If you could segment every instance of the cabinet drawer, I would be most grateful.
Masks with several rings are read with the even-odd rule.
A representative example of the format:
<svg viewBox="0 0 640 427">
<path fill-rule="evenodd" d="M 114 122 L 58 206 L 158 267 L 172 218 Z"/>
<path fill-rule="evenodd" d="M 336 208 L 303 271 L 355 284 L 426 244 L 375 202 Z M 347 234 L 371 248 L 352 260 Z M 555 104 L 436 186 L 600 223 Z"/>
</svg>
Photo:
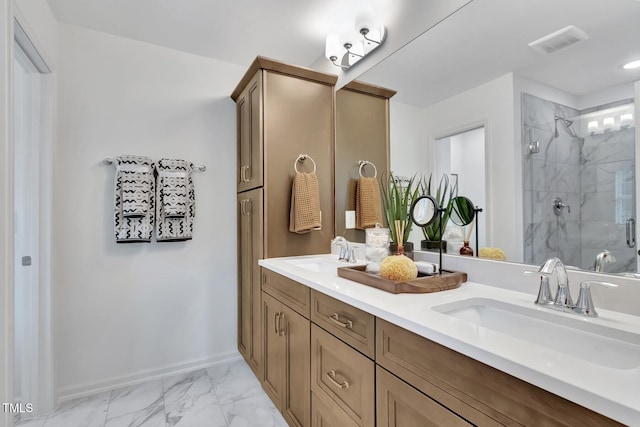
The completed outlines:
<svg viewBox="0 0 640 427">
<path fill-rule="evenodd" d="M 326 402 L 314 393 L 312 393 L 312 404 L 311 427 L 358 427 L 358 424 L 354 420 L 350 418 L 346 412 L 336 406 L 332 401 Z"/>
<path fill-rule="evenodd" d="M 470 422 L 477 425 L 512 425 L 516 424 L 529 425 L 535 420 L 536 425 L 561 426 L 567 425 L 596 426 L 621 425 L 614 421 L 590 410 L 514 377 L 425 338 L 378 318 L 376 322 L 376 363 L 404 380 Z"/>
<path fill-rule="evenodd" d="M 375 423 L 375 371 L 374 362 L 316 325 L 312 324 L 311 339 L 311 390 L 327 402 L 332 402 L 342 408 L 360 427 L 373 427 Z"/>
<path fill-rule="evenodd" d="M 263 268 L 262 270 L 263 274 L 262 289 L 263 290 L 282 302 L 286 305 L 309 320 L 310 310 L 310 288 L 286 277 Z"/>
<path fill-rule="evenodd" d="M 398 378 L 378 366 L 376 370 L 377 427 L 442 427 L 473 426 L 466 421 Z"/>
<path fill-rule="evenodd" d="M 373 360 L 375 347 L 375 320 L 374 316 L 340 301 L 312 289 L 311 294 L 311 320 L 315 323 L 344 341 Z"/>
</svg>

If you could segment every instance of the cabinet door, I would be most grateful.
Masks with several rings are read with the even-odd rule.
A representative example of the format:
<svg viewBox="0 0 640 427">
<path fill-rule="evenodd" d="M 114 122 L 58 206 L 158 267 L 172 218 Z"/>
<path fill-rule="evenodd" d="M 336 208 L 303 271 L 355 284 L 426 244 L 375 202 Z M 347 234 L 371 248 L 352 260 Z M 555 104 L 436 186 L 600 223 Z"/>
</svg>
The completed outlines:
<svg viewBox="0 0 640 427">
<path fill-rule="evenodd" d="M 310 391 L 310 321 L 286 306 L 282 306 L 282 324 L 286 325 L 282 331 L 285 351 L 284 368 L 285 391 L 282 409 L 282 414 L 290 426 L 310 427 L 311 398 Z"/>
<path fill-rule="evenodd" d="M 262 71 L 258 71 L 237 100 L 237 113 L 238 155 L 237 174 L 238 192 L 240 192 L 259 187 L 263 185 L 263 125 L 262 106 Z"/>
<path fill-rule="evenodd" d="M 263 227 L 262 212 L 262 189 L 256 189 L 238 195 L 238 260 L 239 274 L 238 297 L 238 348 L 258 379 L 262 380 L 262 353 L 261 302 L 261 272 L 257 261 L 262 258 L 262 231 Z"/>
<path fill-rule="evenodd" d="M 265 391 L 277 408 L 282 412 L 282 405 L 284 386 L 284 364 L 285 350 L 283 337 L 284 333 L 282 306 L 280 302 L 264 292 L 262 292 L 262 308 L 264 349 L 263 370 L 263 380 L 262 384 Z"/>
<path fill-rule="evenodd" d="M 377 388 L 376 393 L 377 405 L 377 427 L 445 427 L 468 426 L 472 425 L 466 421 L 401 380 L 377 365 L 377 375 L 376 380 Z"/>
</svg>

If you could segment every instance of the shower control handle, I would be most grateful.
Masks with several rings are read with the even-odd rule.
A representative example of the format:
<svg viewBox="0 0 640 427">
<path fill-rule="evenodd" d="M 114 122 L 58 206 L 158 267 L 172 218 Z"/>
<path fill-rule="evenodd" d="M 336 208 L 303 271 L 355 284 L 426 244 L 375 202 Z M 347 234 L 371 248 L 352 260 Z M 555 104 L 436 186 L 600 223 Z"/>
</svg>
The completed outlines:
<svg viewBox="0 0 640 427">
<path fill-rule="evenodd" d="M 628 247 L 633 248 L 635 247 L 635 220 L 634 218 L 630 218 L 626 220 L 626 240 Z M 640 251 L 639 254 L 640 256 Z"/>
<path fill-rule="evenodd" d="M 555 215 L 558 216 L 562 213 L 562 210 L 566 208 L 568 213 L 570 214 L 571 212 L 570 206 L 568 204 L 564 203 L 560 197 L 557 197 L 553 200 L 552 204 Z"/>
</svg>

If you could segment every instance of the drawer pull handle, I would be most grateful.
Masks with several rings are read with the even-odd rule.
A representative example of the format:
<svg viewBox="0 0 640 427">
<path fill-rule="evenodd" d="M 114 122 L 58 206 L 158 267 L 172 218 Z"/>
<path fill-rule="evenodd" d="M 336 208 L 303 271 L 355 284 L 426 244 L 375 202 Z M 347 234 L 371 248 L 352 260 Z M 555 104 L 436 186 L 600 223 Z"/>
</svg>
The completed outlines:
<svg viewBox="0 0 640 427">
<path fill-rule="evenodd" d="M 274 318 L 274 330 L 275 334 L 280 335 L 279 332 L 278 328 L 279 324 L 280 313 L 275 313 Z"/>
<path fill-rule="evenodd" d="M 335 370 L 331 370 L 325 374 L 327 375 L 327 376 L 332 383 L 337 387 L 341 389 L 349 388 L 349 383 L 346 379 L 341 383 L 336 380 L 336 374 Z"/>
<path fill-rule="evenodd" d="M 278 322 L 278 336 L 284 336 L 285 334 L 285 332 L 283 328 L 281 323 L 284 318 L 285 318 L 284 313 L 280 312 L 282 313 L 279 313 Z"/>
<path fill-rule="evenodd" d="M 240 171 L 241 178 L 241 182 L 245 183 L 250 181 L 250 179 L 246 177 L 246 171 L 251 167 L 248 165 L 246 165 L 241 167 L 241 173 Z"/>
<path fill-rule="evenodd" d="M 347 319 L 346 322 L 344 322 L 340 321 L 339 316 L 337 313 L 335 313 L 328 318 L 334 323 L 344 328 L 351 329 L 352 329 L 353 325 L 352 321 Z"/>
</svg>

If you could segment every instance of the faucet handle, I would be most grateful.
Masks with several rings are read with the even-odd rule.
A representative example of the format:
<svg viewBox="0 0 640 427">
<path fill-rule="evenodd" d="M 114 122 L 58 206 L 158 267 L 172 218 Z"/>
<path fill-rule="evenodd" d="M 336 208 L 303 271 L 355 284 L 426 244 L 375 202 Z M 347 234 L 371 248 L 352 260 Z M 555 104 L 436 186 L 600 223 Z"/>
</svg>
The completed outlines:
<svg viewBox="0 0 640 427">
<path fill-rule="evenodd" d="M 549 281 L 549 274 L 545 273 L 534 271 L 523 270 L 522 273 L 526 275 L 540 275 L 540 286 L 535 304 L 542 305 L 549 305 L 553 303 L 553 299 L 550 288 Z"/>
<path fill-rule="evenodd" d="M 578 298 L 574 310 L 576 313 L 591 317 L 597 317 L 598 315 L 595 309 L 592 298 L 590 288 L 591 285 L 596 285 L 611 288 L 615 288 L 619 286 L 610 282 L 588 280 L 580 283 L 580 289 Z"/>
</svg>

